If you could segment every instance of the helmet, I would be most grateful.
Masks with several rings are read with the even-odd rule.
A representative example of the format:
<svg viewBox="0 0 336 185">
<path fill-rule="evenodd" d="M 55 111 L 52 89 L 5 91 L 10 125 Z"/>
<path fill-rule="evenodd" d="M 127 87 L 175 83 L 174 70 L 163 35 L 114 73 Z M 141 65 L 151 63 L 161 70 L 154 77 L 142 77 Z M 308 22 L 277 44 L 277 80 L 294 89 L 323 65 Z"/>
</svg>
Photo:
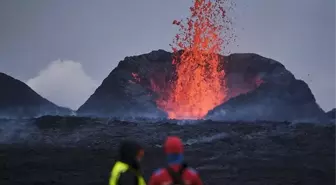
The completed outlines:
<svg viewBox="0 0 336 185">
<path fill-rule="evenodd" d="M 180 138 L 176 136 L 168 136 L 164 144 L 164 149 L 166 154 L 179 154 L 183 153 L 184 148 L 183 145 L 183 144 Z"/>
</svg>

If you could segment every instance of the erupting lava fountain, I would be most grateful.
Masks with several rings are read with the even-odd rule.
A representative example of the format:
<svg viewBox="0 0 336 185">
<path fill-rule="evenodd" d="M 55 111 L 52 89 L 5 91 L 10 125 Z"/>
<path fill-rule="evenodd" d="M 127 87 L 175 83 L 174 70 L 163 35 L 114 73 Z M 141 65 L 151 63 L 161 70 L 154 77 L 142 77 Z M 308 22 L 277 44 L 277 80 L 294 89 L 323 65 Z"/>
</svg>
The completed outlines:
<svg viewBox="0 0 336 185">
<path fill-rule="evenodd" d="M 202 119 L 207 113 L 207 112 L 223 102 L 226 97 L 226 87 L 224 79 L 225 72 L 219 69 L 220 60 L 219 55 L 224 48 L 225 40 L 223 35 L 228 28 L 227 25 L 231 23 L 226 18 L 226 12 L 223 7 L 227 0 L 195 0 L 190 8 L 191 16 L 184 21 L 173 20 L 173 24 L 179 26 L 179 32 L 175 37 L 172 46 L 174 54 L 173 65 L 176 65 L 176 71 L 177 79 L 172 85 L 171 91 L 168 98 L 157 100 L 157 105 L 162 109 L 168 113 L 169 118 L 174 119 Z"/>
</svg>

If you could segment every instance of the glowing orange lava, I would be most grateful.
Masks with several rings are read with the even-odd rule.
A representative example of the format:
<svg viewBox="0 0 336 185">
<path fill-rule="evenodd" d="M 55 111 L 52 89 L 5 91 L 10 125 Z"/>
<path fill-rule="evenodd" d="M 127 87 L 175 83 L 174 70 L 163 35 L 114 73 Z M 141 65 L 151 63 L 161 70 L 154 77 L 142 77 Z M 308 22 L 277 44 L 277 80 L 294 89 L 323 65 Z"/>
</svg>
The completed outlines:
<svg viewBox="0 0 336 185">
<path fill-rule="evenodd" d="M 224 42 L 222 35 L 226 25 L 224 6 L 225 0 L 195 0 L 190 10 L 191 14 L 186 22 L 174 20 L 173 24 L 179 26 L 179 32 L 175 37 L 172 48 L 174 53 L 173 63 L 176 67 L 177 78 L 172 88 L 168 98 L 163 101 L 162 99 L 157 100 L 157 103 L 160 108 L 166 111 L 171 119 L 199 119 L 205 116 L 207 112 L 223 102 L 226 96 L 226 87 L 223 82 L 224 71 L 219 71 L 219 55 L 222 51 Z"/>
</svg>

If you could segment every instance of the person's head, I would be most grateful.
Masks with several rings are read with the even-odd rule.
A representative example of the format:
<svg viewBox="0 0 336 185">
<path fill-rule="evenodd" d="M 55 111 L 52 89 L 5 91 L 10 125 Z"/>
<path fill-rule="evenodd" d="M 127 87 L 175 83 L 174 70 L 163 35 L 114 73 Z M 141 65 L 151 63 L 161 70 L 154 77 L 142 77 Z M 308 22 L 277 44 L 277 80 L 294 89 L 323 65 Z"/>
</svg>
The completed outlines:
<svg viewBox="0 0 336 185">
<path fill-rule="evenodd" d="M 164 144 L 164 150 L 169 164 L 180 164 L 184 161 L 183 156 L 184 149 L 183 144 L 179 137 L 175 136 L 168 136 Z"/>
<path fill-rule="evenodd" d="M 140 167 L 139 163 L 140 163 L 144 155 L 144 150 L 141 146 L 141 145 L 134 141 L 129 140 L 125 140 L 120 144 L 119 151 L 119 160 L 126 163 L 135 169 L 139 169 Z"/>
</svg>

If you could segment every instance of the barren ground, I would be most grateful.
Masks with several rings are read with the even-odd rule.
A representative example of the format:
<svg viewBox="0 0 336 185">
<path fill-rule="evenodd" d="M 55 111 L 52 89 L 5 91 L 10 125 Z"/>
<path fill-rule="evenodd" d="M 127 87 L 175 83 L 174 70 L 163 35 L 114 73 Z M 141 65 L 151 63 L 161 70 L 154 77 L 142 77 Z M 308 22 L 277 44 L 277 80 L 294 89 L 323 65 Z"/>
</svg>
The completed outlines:
<svg viewBox="0 0 336 185">
<path fill-rule="evenodd" d="M 165 164 L 164 157 L 160 145 L 167 134 L 179 135 L 186 143 L 186 158 L 190 165 L 197 169 L 205 183 L 211 185 L 271 185 L 291 185 L 296 184 L 313 185 L 335 185 L 335 125 L 323 126 L 318 126 L 311 124 L 302 124 L 294 125 L 286 123 L 218 123 L 208 122 L 183 126 L 174 124 L 159 123 L 151 124 L 144 124 L 121 122 L 114 122 L 106 123 L 89 120 L 82 126 L 69 127 L 68 120 L 63 120 L 63 126 L 45 126 L 44 123 L 32 124 L 39 125 L 24 136 L 25 130 L 16 131 L 22 133 L 2 138 L 0 146 L 0 185 L 39 185 L 46 184 L 69 185 L 79 185 L 108 184 L 109 173 L 116 157 L 115 150 L 118 142 L 123 138 L 127 137 L 136 139 L 144 145 L 146 150 L 143 166 L 145 177 L 148 178 L 152 171 Z M 0 135 L 4 135 L 6 131 L 5 127 L 1 127 Z"/>
</svg>

